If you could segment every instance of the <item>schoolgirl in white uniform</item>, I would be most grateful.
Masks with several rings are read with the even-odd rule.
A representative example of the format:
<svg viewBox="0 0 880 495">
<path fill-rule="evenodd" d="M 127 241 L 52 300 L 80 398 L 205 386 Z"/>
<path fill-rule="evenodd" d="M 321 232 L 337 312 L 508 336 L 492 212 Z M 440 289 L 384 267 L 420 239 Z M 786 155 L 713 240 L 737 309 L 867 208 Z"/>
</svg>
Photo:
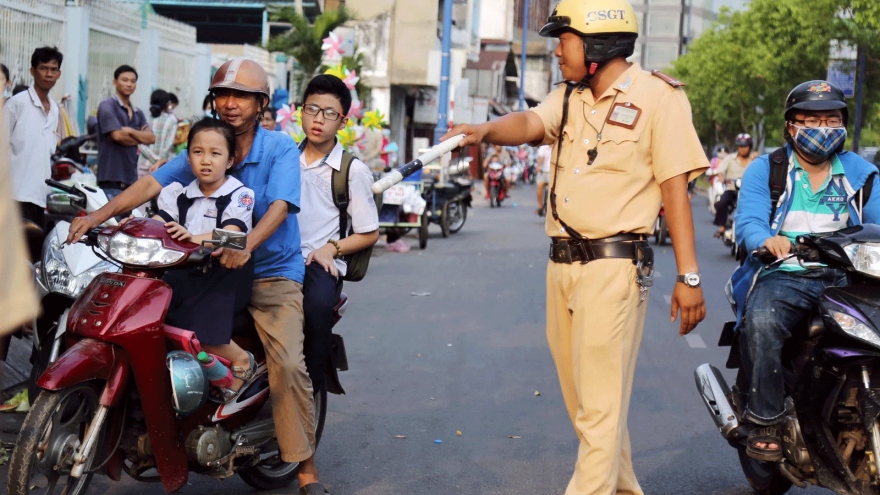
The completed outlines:
<svg viewBox="0 0 880 495">
<path fill-rule="evenodd" d="M 193 125 L 188 138 L 188 160 L 196 179 L 185 187 L 178 183 L 173 183 L 162 190 L 158 198 L 159 213 L 153 218 L 163 220 L 173 238 L 197 243 L 211 239 L 214 228 L 247 232 L 251 229 L 254 193 L 235 178 L 227 175 L 232 167 L 235 155 L 235 139 L 233 127 L 218 119 L 205 118 Z M 220 388 L 221 396 L 214 399 L 225 401 L 234 399 L 243 385 L 252 378 L 256 370 L 254 357 L 231 340 L 234 316 L 248 307 L 254 277 L 252 262 L 239 270 L 231 270 L 214 263 L 206 273 L 197 268 L 169 272 L 163 279 L 172 287 L 172 300 L 166 320 L 168 324 L 194 331 L 205 350 L 230 361 L 235 382 L 228 388 Z"/>
</svg>

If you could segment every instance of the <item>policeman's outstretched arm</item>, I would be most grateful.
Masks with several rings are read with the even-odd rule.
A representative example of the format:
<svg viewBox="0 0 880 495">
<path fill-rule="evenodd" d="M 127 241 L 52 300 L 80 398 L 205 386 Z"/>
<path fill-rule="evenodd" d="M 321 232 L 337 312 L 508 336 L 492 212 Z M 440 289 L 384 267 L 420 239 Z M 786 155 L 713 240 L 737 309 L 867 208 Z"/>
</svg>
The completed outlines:
<svg viewBox="0 0 880 495">
<path fill-rule="evenodd" d="M 131 210 L 157 196 L 162 188 L 158 181 L 150 175 L 146 175 L 127 188 L 100 209 L 83 217 L 75 217 L 71 223 L 67 240 L 68 243 L 75 243 L 91 229 L 97 227 L 108 219 L 112 217 Z"/>
<path fill-rule="evenodd" d="M 461 145 L 478 145 L 482 142 L 501 145 L 539 144 L 544 140 L 545 132 L 544 124 L 538 115 L 531 111 L 523 111 L 511 113 L 495 120 L 478 125 L 462 124 L 456 126 L 442 137 L 441 141 L 458 134 L 466 134 Z"/>
<path fill-rule="evenodd" d="M 693 223 L 691 207 L 687 194 L 688 174 L 681 174 L 667 180 L 660 184 L 662 199 L 670 237 L 672 242 L 679 274 L 699 272 L 695 250 Z M 675 321 L 676 317 L 681 313 L 680 335 L 685 335 L 695 328 L 699 322 L 705 318 L 706 311 L 701 287 L 692 288 L 680 282 L 676 282 L 672 295 L 671 306 L 671 321 Z"/>
</svg>

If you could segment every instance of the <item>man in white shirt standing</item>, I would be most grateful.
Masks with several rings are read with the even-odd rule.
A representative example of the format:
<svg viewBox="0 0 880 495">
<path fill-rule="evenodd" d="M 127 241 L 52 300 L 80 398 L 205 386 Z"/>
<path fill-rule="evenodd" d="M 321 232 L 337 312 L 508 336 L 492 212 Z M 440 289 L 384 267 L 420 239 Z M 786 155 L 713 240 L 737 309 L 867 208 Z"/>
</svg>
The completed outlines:
<svg viewBox="0 0 880 495">
<path fill-rule="evenodd" d="M 42 227 L 47 194 L 51 191 L 44 181 L 51 178 L 51 155 L 56 149 L 59 137 L 57 133 L 59 113 L 58 105 L 50 98 L 49 93 L 61 75 L 60 71 L 63 55 L 54 47 L 40 47 L 32 53 L 30 71 L 35 83 L 25 91 L 14 96 L 7 101 L 3 111 L 10 138 L 10 173 L 14 200 L 19 203 L 23 217 Z"/>
<path fill-rule="evenodd" d="M 537 151 L 537 189 L 536 187 L 538 207 L 537 214 L 540 216 L 544 216 L 546 212 L 546 206 L 544 202 L 544 193 L 549 181 L 552 156 L 552 148 L 548 145 L 541 145 Z"/>
</svg>

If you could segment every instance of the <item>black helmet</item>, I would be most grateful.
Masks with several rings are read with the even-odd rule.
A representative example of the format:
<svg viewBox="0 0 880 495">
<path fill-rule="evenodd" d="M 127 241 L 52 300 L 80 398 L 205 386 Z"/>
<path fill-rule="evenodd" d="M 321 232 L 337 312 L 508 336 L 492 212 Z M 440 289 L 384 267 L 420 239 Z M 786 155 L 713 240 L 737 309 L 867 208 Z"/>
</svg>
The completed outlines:
<svg viewBox="0 0 880 495">
<path fill-rule="evenodd" d="M 795 87 L 789 94 L 786 100 L 784 118 L 789 122 L 795 110 L 813 111 L 842 110 L 844 126 L 846 126 L 848 118 L 848 110 L 843 91 L 837 86 L 827 81 L 821 80 L 814 80 L 802 83 Z"/>
<path fill-rule="evenodd" d="M 736 136 L 735 141 L 735 146 L 738 147 L 748 146 L 749 148 L 753 148 L 753 140 L 751 135 L 747 133 L 741 133 Z"/>
</svg>

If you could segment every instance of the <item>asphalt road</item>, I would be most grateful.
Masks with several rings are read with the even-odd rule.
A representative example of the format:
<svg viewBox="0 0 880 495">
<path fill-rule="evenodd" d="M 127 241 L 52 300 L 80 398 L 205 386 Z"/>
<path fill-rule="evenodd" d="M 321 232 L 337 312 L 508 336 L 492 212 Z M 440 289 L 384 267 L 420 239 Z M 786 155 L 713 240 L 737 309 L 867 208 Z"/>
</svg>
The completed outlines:
<svg viewBox="0 0 880 495">
<path fill-rule="evenodd" d="M 340 374 L 348 395 L 330 397 L 327 421 L 317 458 L 323 482 L 337 495 L 563 494 L 578 451 L 574 433 L 563 406 L 554 367 L 545 341 L 545 273 L 548 246 L 541 219 L 534 214 L 534 187 L 519 187 L 501 209 L 490 209 L 485 201 L 477 199 L 461 232 L 443 240 L 438 226 L 432 226 L 427 250 L 419 251 L 415 237 L 406 237 L 414 249 L 408 253 L 390 253 L 378 247 L 366 280 L 345 285 L 351 304 L 336 330 L 345 337 L 351 371 Z M 722 288 L 736 264 L 725 247 L 710 235 L 714 228 L 702 197 L 693 199 L 698 251 L 708 312 L 706 320 L 687 338 L 678 337 L 678 323 L 669 323 L 669 301 L 677 272 L 671 247 L 656 247 L 656 283 L 650 294 L 648 316 L 637 369 L 630 417 L 635 469 L 647 495 L 752 494 L 740 470 L 735 453 L 719 435 L 696 391 L 692 372 L 700 363 L 711 362 L 722 368 L 728 349 L 715 347 L 723 322 L 733 316 Z M 252 492 L 238 477 L 221 482 L 194 474 L 181 493 L 197 495 Z M 122 495 L 159 494 L 162 487 L 125 478 L 116 484 L 96 477 L 89 492 Z M 2 427 L 15 431 L 12 418 L 5 417 Z M 296 493 L 294 488 L 270 493 Z"/>
</svg>

